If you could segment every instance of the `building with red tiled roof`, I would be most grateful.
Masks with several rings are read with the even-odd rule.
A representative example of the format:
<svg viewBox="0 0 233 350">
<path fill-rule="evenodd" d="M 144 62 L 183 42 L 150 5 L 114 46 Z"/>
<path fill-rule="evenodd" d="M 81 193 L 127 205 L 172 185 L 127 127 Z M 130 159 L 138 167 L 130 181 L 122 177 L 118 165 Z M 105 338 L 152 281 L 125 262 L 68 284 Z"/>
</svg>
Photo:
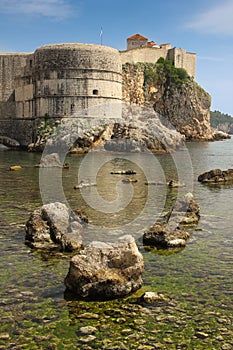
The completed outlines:
<svg viewBox="0 0 233 350">
<path fill-rule="evenodd" d="M 134 35 L 128 38 L 127 39 L 127 50 L 133 49 L 135 48 L 146 47 L 148 42 L 148 39 L 145 37 L 139 34 L 134 34 Z"/>
<path fill-rule="evenodd" d="M 148 39 L 140 34 L 135 34 L 127 38 L 127 50 L 121 52 L 122 63 L 131 62 L 137 63 L 138 62 L 142 62 L 155 63 L 160 58 L 168 59 L 172 61 L 175 67 L 179 68 L 183 68 L 187 71 L 190 76 L 195 77 L 196 69 L 196 54 L 188 52 L 183 49 L 174 47 L 173 49 L 170 43 L 162 44 L 157 44 L 153 41 L 148 41 Z"/>
</svg>

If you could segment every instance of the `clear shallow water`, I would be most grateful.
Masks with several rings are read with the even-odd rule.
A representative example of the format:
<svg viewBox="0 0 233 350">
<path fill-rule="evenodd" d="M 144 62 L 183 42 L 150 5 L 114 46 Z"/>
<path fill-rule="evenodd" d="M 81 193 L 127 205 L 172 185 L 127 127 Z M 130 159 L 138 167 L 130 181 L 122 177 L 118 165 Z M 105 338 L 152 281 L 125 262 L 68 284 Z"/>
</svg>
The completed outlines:
<svg viewBox="0 0 233 350">
<path fill-rule="evenodd" d="M 127 299 L 98 303 L 75 301 L 65 294 L 65 288 L 63 282 L 69 267 L 70 255 L 57 252 L 42 252 L 29 249 L 24 243 L 24 224 L 32 211 L 41 204 L 39 185 L 39 169 L 33 166 L 40 161 L 40 155 L 23 152 L 0 152 L 0 264 L 1 272 L 0 295 L 0 349 L 233 349 L 233 285 L 232 281 L 233 261 L 233 228 L 232 210 L 233 206 L 233 186 L 219 187 L 207 187 L 197 183 L 197 176 L 202 172 L 215 168 L 227 169 L 233 166 L 233 140 L 221 142 L 209 143 L 191 143 L 187 144 L 193 167 L 193 190 L 196 200 L 201 208 L 201 217 L 198 227 L 193 231 L 186 248 L 175 253 L 144 249 L 139 238 L 138 244 L 145 260 L 144 284 L 142 289 Z M 134 184 L 135 198 L 128 209 L 116 214 L 114 225 L 117 229 L 119 222 L 126 223 L 139 215 L 141 207 L 149 193 L 150 208 L 160 210 L 177 196 L 176 189 L 172 190 L 165 203 L 163 185 L 161 190 L 153 186 L 145 186 L 145 176 L 137 167 L 137 176 L 138 182 Z M 70 164 L 70 170 L 64 170 L 62 180 L 65 196 L 72 208 L 78 207 L 87 211 L 93 224 L 93 238 L 98 234 L 98 226 L 109 226 L 109 215 L 103 215 L 87 207 L 79 191 L 72 188 L 78 183 L 77 171 L 83 157 L 73 156 L 66 159 Z M 100 184 L 100 193 L 107 201 L 116 198 L 116 183 L 120 180 L 118 175 L 109 175 L 109 170 L 117 170 L 130 165 L 124 160 L 109 162 L 96 179 Z M 144 291 L 156 291 L 165 295 L 169 301 L 147 308 L 134 302 Z M 177 176 L 172 158 L 168 156 L 159 156 L 158 159 L 164 172 L 162 179 L 169 179 Z M 92 337 L 80 334 L 79 329 L 87 325 L 97 327 Z M 9 172 L 8 167 L 19 163 L 24 168 L 16 172 Z M 149 210 L 142 221 L 144 226 L 151 214 Z M 187 173 L 187 164 L 184 160 L 182 171 Z M 88 189 L 86 194 L 91 196 L 93 189 Z M 55 185 L 54 198 L 58 196 Z M 188 187 L 179 190 L 186 192 Z M 161 178 L 161 172 L 156 179 Z M 180 159 L 182 163 L 182 153 Z"/>
</svg>

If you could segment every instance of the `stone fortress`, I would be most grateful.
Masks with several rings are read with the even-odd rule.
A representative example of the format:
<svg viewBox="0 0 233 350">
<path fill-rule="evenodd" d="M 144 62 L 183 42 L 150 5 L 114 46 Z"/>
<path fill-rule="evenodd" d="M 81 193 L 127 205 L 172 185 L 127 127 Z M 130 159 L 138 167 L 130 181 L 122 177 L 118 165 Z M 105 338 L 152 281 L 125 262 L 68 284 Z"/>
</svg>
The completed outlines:
<svg viewBox="0 0 233 350">
<path fill-rule="evenodd" d="M 9 133 L 15 123 L 13 121 L 39 118 L 47 114 L 51 117 L 64 117 L 79 113 L 85 109 L 85 116 L 105 117 L 109 115 L 116 117 L 121 117 L 122 85 L 122 64 L 129 62 L 135 63 L 140 62 L 155 62 L 161 57 L 171 60 L 175 66 L 185 68 L 190 75 L 195 77 L 196 55 L 182 49 L 172 48 L 170 44 L 157 45 L 138 33 L 127 39 L 127 50 L 121 52 L 116 49 L 100 45 L 75 43 L 70 43 L 46 45 L 39 48 L 33 53 L 0 53 L 0 134 L 12 137 Z M 103 108 L 98 110 L 98 106 L 106 106 Z M 8 121 L 8 128 L 4 122 Z"/>
<path fill-rule="evenodd" d="M 46 113 L 51 116 L 69 116 L 80 111 L 88 108 L 91 110 L 92 106 L 109 102 L 121 101 L 121 62 L 118 51 L 112 48 L 98 45 L 82 44 L 57 44 L 43 46 L 37 49 L 34 53 L 10 54 L 1 54 L 0 59 L 1 67 L 0 71 L 1 101 L 3 106 L 1 115 L 11 109 L 10 113 L 16 117 L 37 117 L 44 116 Z"/>
<path fill-rule="evenodd" d="M 121 52 L 121 58 L 122 64 L 129 62 L 135 62 L 133 63 L 142 62 L 155 63 L 160 57 L 171 60 L 176 68 L 183 68 L 187 71 L 189 75 L 195 78 L 196 70 L 196 54 L 188 52 L 183 49 L 174 47 L 175 48 L 171 48 L 171 43 L 165 44 L 157 44 L 152 41 L 149 42 L 148 39 L 139 34 L 135 34 L 127 39 L 127 50 Z"/>
</svg>

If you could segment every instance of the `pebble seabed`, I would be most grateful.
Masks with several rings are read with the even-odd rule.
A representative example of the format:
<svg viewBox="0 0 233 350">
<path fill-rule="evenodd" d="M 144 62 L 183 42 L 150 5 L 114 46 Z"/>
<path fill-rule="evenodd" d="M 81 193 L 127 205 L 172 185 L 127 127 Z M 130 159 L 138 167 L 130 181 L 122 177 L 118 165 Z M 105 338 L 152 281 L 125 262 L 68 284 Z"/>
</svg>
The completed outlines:
<svg viewBox="0 0 233 350">
<path fill-rule="evenodd" d="M 224 279 L 220 271 L 209 276 L 208 271 L 202 269 L 198 275 L 193 275 L 192 268 L 189 274 L 188 269 L 182 268 L 182 258 L 178 258 L 186 251 L 180 251 L 178 255 L 167 252 L 146 251 L 141 247 L 145 260 L 146 270 L 144 276 L 144 285 L 138 292 L 125 299 L 102 302 L 91 302 L 72 300 L 72 296 L 65 292 L 63 282 L 64 274 L 68 269 L 70 257 L 57 251 L 47 252 L 32 251 L 21 244 L 22 234 L 21 229 L 12 237 L 1 237 L 1 244 L 5 244 L 9 247 L 4 257 L 5 265 L 1 279 L 1 292 L 0 349 L 131 349 L 218 349 L 229 350 L 233 348 L 233 336 L 232 325 L 233 317 L 232 294 L 225 295 L 223 303 L 219 294 L 219 285 Z M 138 300 L 144 291 L 155 291 L 162 292 L 166 298 L 151 305 L 141 304 Z M 168 271 L 164 271 L 168 261 L 174 266 Z M 208 290 L 208 283 L 211 283 L 211 295 Z M 197 257 L 194 263 L 199 263 Z"/>
<path fill-rule="evenodd" d="M 138 246 L 144 257 L 145 264 L 144 283 L 141 289 L 127 298 L 103 302 L 90 302 L 74 300 L 65 290 L 64 279 L 67 273 L 71 256 L 55 250 L 43 251 L 31 249 L 24 244 L 24 224 L 31 212 L 40 205 L 38 187 L 38 169 L 32 168 L 25 169 L 29 157 L 34 158 L 29 161 L 36 165 L 36 155 L 25 155 L 21 161 L 22 169 L 18 172 L 10 172 L 4 163 L 0 168 L 5 180 L 0 192 L 3 199 L 0 208 L 0 244 L 1 250 L 0 259 L 1 273 L 0 296 L 0 349 L 31 349 L 84 349 L 142 349 L 198 349 L 229 350 L 233 349 L 233 331 L 232 246 L 232 218 L 227 219 L 227 209 L 230 205 L 232 188 L 218 189 L 207 189 L 201 185 L 197 200 L 203 211 L 198 227 L 191 232 L 191 237 L 183 250 L 171 251 L 146 250 L 139 239 Z M 137 300 L 146 290 L 164 294 L 166 300 L 158 301 L 151 305 L 142 304 Z M 229 200 L 226 208 L 222 209 L 227 194 Z M 68 173 L 71 192 L 74 188 Z M 218 195 L 218 203 L 213 199 Z M 214 210 L 218 210 L 218 215 L 214 215 Z M 27 191 L 24 190 L 27 182 Z M 224 221 L 224 230 L 221 229 Z M 208 197 L 203 195 L 208 193 Z"/>
</svg>

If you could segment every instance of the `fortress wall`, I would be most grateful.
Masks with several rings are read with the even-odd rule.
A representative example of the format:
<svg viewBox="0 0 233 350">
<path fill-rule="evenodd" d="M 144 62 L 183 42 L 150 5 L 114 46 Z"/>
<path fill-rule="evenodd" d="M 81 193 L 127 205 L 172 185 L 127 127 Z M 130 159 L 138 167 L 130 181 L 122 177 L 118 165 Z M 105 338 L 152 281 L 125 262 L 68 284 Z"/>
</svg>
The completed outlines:
<svg viewBox="0 0 233 350">
<path fill-rule="evenodd" d="M 122 64 L 129 62 L 135 63 L 140 62 L 156 63 L 159 58 L 162 57 L 166 60 L 168 50 L 165 48 L 154 48 L 144 47 L 146 48 L 142 48 L 134 49 L 126 51 L 120 51 Z"/>
<path fill-rule="evenodd" d="M 19 75 L 22 75 L 23 68 L 26 64 L 26 59 L 29 54 L 25 53 L 14 53 L 10 54 L 0 54 L 0 101 L 7 101 L 11 96 L 15 86 L 15 77 Z"/>
<path fill-rule="evenodd" d="M 16 118 L 13 118 L 9 119 L 0 119 L 0 132 L 1 136 L 6 136 L 16 140 L 20 143 L 21 146 L 26 146 L 31 143 L 35 140 L 35 121 L 31 119 L 27 118 L 28 119 Z"/>
<path fill-rule="evenodd" d="M 101 103 L 113 103 L 116 101 L 121 101 L 122 95 L 122 68 L 120 56 L 118 50 L 111 48 L 97 45 L 83 44 L 56 44 L 43 46 L 35 51 L 33 59 L 27 62 L 27 66 L 24 72 L 31 72 L 32 81 L 33 85 L 29 83 L 29 79 L 25 77 L 20 81 L 16 91 L 17 109 L 18 116 L 32 117 L 43 116 L 46 112 L 51 116 L 61 116 L 74 114 L 85 108 L 93 107 Z M 30 105 L 33 99 L 33 107 Z"/>
<path fill-rule="evenodd" d="M 187 52 L 185 50 L 178 48 L 174 48 L 168 51 L 168 59 L 172 60 L 174 63 L 175 67 L 179 68 L 183 68 L 187 71 L 190 76 L 195 77 L 196 71 L 196 54 Z"/>
<path fill-rule="evenodd" d="M 196 54 L 192 53 L 189 53 L 187 51 L 184 57 L 184 67 L 182 68 L 185 68 L 189 74 L 191 76 L 195 78 L 196 74 Z"/>
<path fill-rule="evenodd" d="M 16 115 L 15 96 L 14 92 L 15 84 L 15 77 L 21 74 L 26 63 L 26 57 L 29 55 L 26 53 L 14 53 L 10 54 L 6 53 L 4 54 L 0 54 L 0 119 L 11 118 L 15 117 Z"/>
<path fill-rule="evenodd" d="M 154 63 L 161 57 L 165 59 L 170 59 L 174 64 L 178 68 L 182 68 L 186 69 L 189 75 L 195 77 L 196 71 L 196 54 L 187 52 L 185 50 L 176 48 L 169 49 L 165 46 L 161 48 L 142 48 L 134 49 L 126 51 L 122 51 L 121 54 L 122 64 L 129 62 L 135 63 L 139 62 L 143 62 Z"/>
</svg>

